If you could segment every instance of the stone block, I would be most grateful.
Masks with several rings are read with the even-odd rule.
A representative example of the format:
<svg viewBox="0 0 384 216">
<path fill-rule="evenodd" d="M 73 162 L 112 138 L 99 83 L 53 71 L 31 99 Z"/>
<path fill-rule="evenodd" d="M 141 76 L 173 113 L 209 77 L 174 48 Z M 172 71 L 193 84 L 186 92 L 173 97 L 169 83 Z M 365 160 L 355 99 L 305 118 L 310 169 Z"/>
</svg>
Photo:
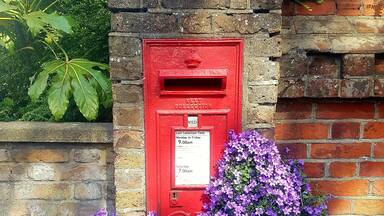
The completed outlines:
<svg viewBox="0 0 384 216">
<path fill-rule="evenodd" d="M 11 150 L 11 154 L 14 161 L 19 162 L 45 162 L 49 163 L 50 162 L 67 162 L 69 157 L 69 150 L 67 149 L 40 149 L 36 148 L 32 149 L 20 149 L 16 148 Z"/>
<path fill-rule="evenodd" d="M 111 27 L 112 31 L 120 32 L 141 33 L 175 33 L 179 30 L 179 26 L 177 21 L 177 17 L 175 14 L 155 13 L 132 13 L 122 12 L 118 13 L 112 14 L 111 23 Z"/>
<path fill-rule="evenodd" d="M 145 200 L 143 191 L 139 190 L 141 191 L 137 191 L 117 192 L 116 195 L 116 207 L 117 209 L 122 208 L 145 208 Z"/>
<path fill-rule="evenodd" d="M 94 149 L 88 148 L 86 149 L 76 149 L 75 148 L 73 157 L 74 161 L 82 163 L 88 163 L 97 162 L 101 162 L 101 161 L 105 162 L 105 151 L 103 154 L 102 150 L 98 149 Z"/>
<path fill-rule="evenodd" d="M 141 50 L 141 41 L 140 39 L 135 37 L 119 36 L 118 36 L 113 35 L 109 36 L 109 55 L 112 56 L 118 56 L 131 57 L 140 56 L 142 51 Z"/>
<path fill-rule="evenodd" d="M 250 37 L 246 37 L 245 44 L 245 48 L 244 52 L 246 56 L 253 57 L 279 57 L 282 55 L 281 44 L 281 37 L 277 36 L 271 37 L 265 37 L 267 38 L 251 36 Z"/>
<path fill-rule="evenodd" d="M 0 164 L 0 181 L 15 181 L 26 180 L 27 178 L 27 173 L 25 165 L 17 164 L 10 163 Z"/>
<path fill-rule="evenodd" d="M 69 164 L 62 167 L 60 171 L 61 175 L 60 176 L 60 180 L 69 181 L 80 181 L 101 180 L 107 180 L 107 169 L 105 165 L 92 164 L 88 164 L 84 163 L 86 164 Z"/>
<path fill-rule="evenodd" d="M 8 149 L 0 149 L 0 162 L 5 162 L 11 160 Z"/>
<path fill-rule="evenodd" d="M 345 79 L 341 81 L 341 90 L 340 94 L 341 97 L 350 98 L 360 98 L 373 96 L 373 80 L 371 79 Z"/>
<path fill-rule="evenodd" d="M 211 13 L 199 13 L 191 14 L 187 13 L 189 14 L 182 14 L 181 18 L 181 30 L 179 30 L 183 33 L 211 33 L 212 31 Z"/>
<path fill-rule="evenodd" d="M 142 58 L 141 56 L 131 57 L 120 57 L 110 56 L 109 60 L 110 68 L 110 78 L 113 80 L 139 80 L 143 78 L 142 63 Z"/>
<path fill-rule="evenodd" d="M 307 74 L 308 60 L 307 62 L 308 57 L 304 51 L 297 51 L 293 52 L 289 52 L 289 53 L 284 55 L 279 59 L 280 63 L 280 71 L 281 75 L 279 75 L 283 78 L 287 78 L 292 77 L 300 78 Z"/>
<path fill-rule="evenodd" d="M 63 183 L 51 183 L 53 184 L 48 183 L 38 184 L 27 183 L 24 183 L 20 184 L 15 184 L 14 189 L 14 195 L 15 199 L 31 199 L 54 200 L 66 200 L 71 198 L 72 192 L 71 187 L 69 184 Z"/>
<path fill-rule="evenodd" d="M 343 75 L 344 77 L 355 76 L 367 76 L 373 74 L 375 69 L 375 55 L 373 54 L 345 54 L 342 60 Z"/>
<path fill-rule="evenodd" d="M 186 0 L 162 0 L 162 5 L 164 8 L 177 9 L 223 9 L 228 8 L 229 4 L 228 0 L 192 0 L 194 1 Z"/>
<path fill-rule="evenodd" d="M 273 10 L 280 9 L 282 8 L 282 4 L 283 0 L 250 0 L 250 5 L 252 9 L 261 10 L 259 9 Z"/>
<path fill-rule="evenodd" d="M 51 216 L 62 215 L 63 212 L 59 212 L 57 207 L 54 202 L 51 202 L 36 200 L 32 201 L 29 201 L 24 203 L 22 207 L 25 207 L 25 211 L 27 211 L 27 214 L 25 215 L 38 215 Z M 66 216 L 69 214 L 65 214 Z"/>
<path fill-rule="evenodd" d="M 144 187 L 145 187 L 144 182 L 144 171 L 142 170 L 135 170 L 123 168 L 119 168 L 115 169 L 115 186 L 121 190 L 128 189 L 140 189 Z"/>
<path fill-rule="evenodd" d="M 230 33 L 237 32 L 243 34 L 252 34 L 265 31 L 271 33 L 280 32 L 282 24 L 282 19 L 280 14 L 265 13 L 261 14 L 217 14 L 213 15 L 213 28 L 214 32 L 223 33 Z"/>
<path fill-rule="evenodd" d="M 114 102 L 121 103 L 131 103 L 138 104 L 138 103 L 142 104 L 143 102 L 143 86 L 141 85 L 132 85 L 118 84 L 114 84 L 112 85 L 113 93 L 113 98 Z"/>
<path fill-rule="evenodd" d="M 119 130 L 115 130 L 114 133 L 115 148 L 132 148 L 143 149 L 144 147 L 144 133 L 139 131 L 133 131 Z"/>
<path fill-rule="evenodd" d="M 303 80 L 299 79 L 281 79 L 279 83 L 278 89 L 278 93 L 279 97 L 284 98 L 293 98 L 304 97 L 305 89 L 305 84 Z"/>
<path fill-rule="evenodd" d="M 81 183 L 75 184 L 75 189 L 74 187 L 75 194 L 74 192 L 75 199 L 80 200 L 94 200 L 102 198 L 102 188 L 101 184 L 93 182 L 89 182 L 91 183 Z"/>
<path fill-rule="evenodd" d="M 269 58 L 250 58 L 243 64 L 245 64 L 244 69 L 246 74 L 247 72 L 248 76 L 248 81 L 251 82 L 270 80 L 278 80 L 279 76 L 279 63 L 274 61 L 269 60 Z"/>
<path fill-rule="evenodd" d="M 258 105 L 256 106 L 251 106 L 248 108 L 247 117 L 248 124 L 268 123 L 272 123 L 274 118 L 275 108 L 275 106 L 273 105 Z"/>
<path fill-rule="evenodd" d="M 146 0 L 108 0 L 108 7 L 112 9 L 125 9 L 123 10 L 132 9 L 140 9 L 147 8 L 148 6 L 148 1 Z"/>
<path fill-rule="evenodd" d="M 11 184 L 7 183 L 0 183 L 0 202 L 8 200 L 13 199 L 10 195 L 12 191 Z"/>
<path fill-rule="evenodd" d="M 267 103 L 276 103 L 277 101 L 277 96 L 278 90 L 276 85 L 263 85 L 261 86 L 249 86 L 248 94 L 249 102 L 252 103 L 256 103 L 260 104 Z"/>
<path fill-rule="evenodd" d="M 120 126 L 138 127 L 141 128 L 143 127 L 143 111 L 140 107 L 136 106 L 134 107 L 119 107 L 113 108 L 113 114 L 115 125 Z"/>
<path fill-rule="evenodd" d="M 116 168 L 122 167 L 134 169 L 143 169 L 145 166 L 145 161 L 144 150 L 134 149 L 120 149 L 118 150 L 120 151 L 116 152 L 115 165 Z"/>
<path fill-rule="evenodd" d="M 309 79 L 307 86 L 305 96 L 310 97 L 318 98 L 331 97 L 338 97 L 338 95 L 340 84 L 340 80 L 338 79 L 311 79 L 310 81 Z"/>
<path fill-rule="evenodd" d="M 230 0 L 230 8 L 235 9 L 246 9 L 248 6 L 248 1 L 246 0 Z"/>
<path fill-rule="evenodd" d="M 308 75 L 311 75 L 317 78 L 337 78 L 339 77 L 340 69 L 340 64 L 338 56 L 320 55 L 314 55 L 316 56 L 312 56 L 309 64 L 308 71 Z"/>
<path fill-rule="evenodd" d="M 353 27 L 350 23 L 347 17 L 331 16 L 296 16 L 292 17 L 296 32 L 296 33 L 301 34 L 348 34 L 354 31 Z"/>
<path fill-rule="evenodd" d="M 380 34 L 375 35 L 331 35 L 329 36 L 331 43 L 331 52 L 336 53 L 353 53 L 360 54 L 379 53 L 384 52 L 384 36 Z"/>
<path fill-rule="evenodd" d="M 308 51 L 319 52 L 331 52 L 331 42 L 329 38 L 330 37 L 325 37 L 324 35 L 314 34 L 293 34 L 291 35 L 283 35 L 282 44 L 282 51 L 284 54 L 289 52 L 290 50 L 299 49 Z"/>
<path fill-rule="evenodd" d="M 28 169 L 28 175 L 31 179 L 39 181 L 46 180 L 55 180 L 56 172 L 56 171 L 53 165 L 49 164 L 31 164 L 31 165 Z"/>
<path fill-rule="evenodd" d="M 384 31 L 384 17 L 368 17 L 360 16 L 358 17 L 350 17 L 348 18 L 350 23 L 352 24 L 354 28 L 357 33 L 383 33 Z"/>
</svg>

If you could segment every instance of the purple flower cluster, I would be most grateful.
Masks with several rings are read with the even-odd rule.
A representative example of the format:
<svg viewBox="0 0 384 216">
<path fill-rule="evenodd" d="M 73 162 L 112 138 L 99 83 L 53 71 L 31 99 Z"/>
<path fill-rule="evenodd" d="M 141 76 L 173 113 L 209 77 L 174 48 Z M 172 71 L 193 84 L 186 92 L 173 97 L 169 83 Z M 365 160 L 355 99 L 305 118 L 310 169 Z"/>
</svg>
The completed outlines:
<svg viewBox="0 0 384 216">
<path fill-rule="evenodd" d="M 238 135 L 233 132 L 230 132 L 223 159 L 218 162 L 218 175 L 212 179 L 206 190 L 206 193 L 210 199 L 208 203 L 204 205 L 204 211 L 200 216 L 248 216 L 265 215 L 269 216 L 286 215 L 311 215 L 315 216 L 324 214 L 323 208 L 308 206 L 303 206 L 302 201 L 303 195 L 302 191 L 308 191 L 308 194 L 303 194 L 306 196 L 310 194 L 308 184 L 306 184 L 303 177 L 301 168 L 302 162 L 295 162 L 293 161 L 288 164 L 284 163 L 274 142 L 263 137 L 255 131 L 247 131 Z"/>
<path fill-rule="evenodd" d="M 99 209 L 93 216 L 108 216 L 109 215 L 107 210 L 103 208 Z M 112 216 L 116 216 L 116 214 L 114 213 L 109 214 Z"/>
</svg>

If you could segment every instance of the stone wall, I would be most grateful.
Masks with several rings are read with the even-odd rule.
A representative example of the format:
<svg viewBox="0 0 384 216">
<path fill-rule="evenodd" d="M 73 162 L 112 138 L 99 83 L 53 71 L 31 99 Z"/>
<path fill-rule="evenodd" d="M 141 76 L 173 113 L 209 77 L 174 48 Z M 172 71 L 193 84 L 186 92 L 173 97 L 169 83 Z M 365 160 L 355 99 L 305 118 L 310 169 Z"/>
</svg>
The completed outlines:
<svg viewBox="0 0 384 216">
<path fill-rule="evenodd" d="M 135 0 L 131 1 L 117 0 L 109 0 L 109 6 L 112 12 L 112 31 L 110 35 L 110 71 L 113 82 L 114 110 L 114 143 L 116 155 L 115 164 L 116 208 L 119 215 L 144 215 L 146 205 L 145 190 L 145 171 L 144 121 L 142 52 L 141 47 L 143 38 L 191 38 L 199 39 L 216 38 L 244 38 L 243 102 L 243 128 L 273 128 L 273 116 L 277 99 L 277 89 L 279 74 L 279 64 L 275 59 L 281 56 L 281 39 L 279 35 L 281 28 L 281 0 L 215 0 L 211 1 L 199 0 L 192 1 L 180 0 Z"/>
<path fill-rule="evenodd" d="M 101 208 L 114 209 L 113 164 L 111 124 L 64 123 L 2 122 L 0 128 L 0 216 L 39 215 L 53 216 L 60 215 L 87 216 L 91 215 Z"/>
</svg>

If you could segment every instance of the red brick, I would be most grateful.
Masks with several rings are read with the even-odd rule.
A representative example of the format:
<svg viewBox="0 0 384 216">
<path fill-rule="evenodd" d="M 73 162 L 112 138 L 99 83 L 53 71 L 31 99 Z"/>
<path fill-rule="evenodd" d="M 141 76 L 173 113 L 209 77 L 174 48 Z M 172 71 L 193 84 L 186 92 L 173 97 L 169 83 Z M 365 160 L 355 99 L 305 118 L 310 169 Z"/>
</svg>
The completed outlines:
<svg viewBox="0 0 384 216">
<path fill-rule="evenodd" d="M 328 137 L 328 131 L 329 125 L 327 124 L 317 123 L 319 124 L 313 123 L 278 123 L 280 124 L 276 124 L 275 131 L 276 140 L 285 140 L 306 139 L 324 139 Z"/>
<path fill-rule="evenodd" d="M 373 96 L 373 94 L 374 80 L 370 78 L 361 78 L 357 79 L 345 79 L 341 80 L 340 89 L 340 97 L 345 98 L 364 98 L 368 97 Z"/>
<path fill-rule="evenodd" d="M 375 143 L 374 146 L 374 157 L 377 158 L 384 158 L 384 143 Z"/>
<path fill-rule="evenodd" d="M 374 195 L 376 195 L 383 196 L 384 194 L 384 180 L 377 180 L 373 182 L 373 184 L 372 191 Z"/>
<path fill-rule="evenodd" d="M 360 15 L 360 10 L 361 4 L 360 0 L 336 0 L 337 10 L 337 15 L 344 16 L 356 16 Z"/>
<path fill-rule="evenodd" d="M 285 16 L 291 16 L 295 14 L 295 3 L 290 0 L 284 0 L 282 4 L 282 15 Z"/>
<path fill-rule="evenodd" d="M 337 122 L 332 124 L 332 138 L 335 139 L 346 139 L 350 138 L 351 139 L 355 138 L 359 138 L 360 134 L 360 123 L 348 122 Z"/>
<path fill-rule="evenodd" d="M 372 139 L 379 138 L 384 138 L 384 122 L 369 122 L 365 124 L 364 129 L 364 138 Z"/>
<path fill-rule="evenodd" d="M 304 167 L 304 173 L 308 176 L 306 177 L 319 178 L 324 176 L 324 163 L 317 163 L 305 162 Z"/>
<path fill-rule="evenodd" d="M 374 116 L 374 104 L 372 103 L 320 103 L 322 104 L 318 104 L 317 113 L 317 118 L 322 119 L 343 119 L 347 118 L 358 119 L 366 119 L 373 118 Z"/>
<path fill-rule="evenodd" d="M 346 76 L 365 76 L 370 75 L 374 73 L 375 61 L 375 55 L 373 54 L 348 54 L 344 55 L 342 63 L 343 67 L 343 75 Z"/>
<path fill-rule="evenodd" d="M 308 102 L 307 103 L 297 102 L 279 102 L 276 108 L 275 119 L 279 120 L 284 119 L 307 119 L 311 118 L 312 108 L 312 104 Z"/>
<path fill-rule="evenodd" d="M 363 15 L 368 16 L 383 16 L 384 14 L 384 2 L 383 2 L 380 0 L 363 0 L 363 11 L 364 11 Z"/>
<path fill-rule="evenodd" d="M 384 176 L 384 162 L 361 162 L 360 167 L 360 176 L 368 177 L 373 176 L 381 177 Z"/>
<path fill-rule="evenodd" d="M 371 147 L 370 143 L 360 143 L 338 144 L 330 143 L 328 144 L 312 144 L 311 147 L 311 157 L 314 158 L 326 159 L 327 158 L 357 158 L 366 157 L 370 156 L 370 151 Z"/>
<path fill-rule="evenodd" d="M 310 2 L 306 1 L 305 4 L 311 8 L 311 11 L 308 10 L 302 6 L 297 6 L 296 11 L 297 14 L 300 15 L 332 15 L 336 13 L 336 4 L 334 0 L 325 0 L 323 3 L 319 4 L 314 2 Z"/>
<path fill-rule="evenodd" d="M 328 213 L 332 215 L 345 214 L 351 214 L 351 205 L 352 205 L 350 200 L 342 199 L 330 199 L 328 203 Z"/>
<path fill-rule="evenodd" d="M 375 72 L 378 74 L 384 74 L 384 59 L 380 59 L 376 58 L 375 63 Z"/>
<path fill-rule="evenodd" d="M 309 75 L 320 76 L 323 78 L 335 78 L 339 77 L 339 68 L 335 58 L 332 56 L 323 55 L 319 55 L 317 56 L 312 56 L 309 66 L 308 73 Z"/>
<path fill-rule="evenodd" d="M 384 118 L 384 103 L 379 103 L 377 107 L 378 107 L 378 110 L 379 118 Z"/>
<path fill-rule="evenodd" d="M 279 144 L 277 145 L 280 153 L 283 158 L 286 159 L 303 159 L 307 158 L 307 148 L 306 144 L 295 143 L 291 143 L 289 144 Z"/>
<path fill-rule="evenodd" d="M 378 97 L 376 96 L 383 97 L 384 95 L 384 79 L 374 79 L 374 96 L 375 96 Z"/>
<path fill-rule="evenodd" d="M 312 181 L 311 184 L 314 194 L 326 195 L 331 194 L 329 195 L 340 196 L 360 196 L 367 195 L 369 187 L 369 183 L 368 180 L 356 180 L 338 181 L 334 181 L 327 180 L 323 181 Z"/>
<path fill-rule="evenodd" d="M 330 168 L 329 169 L 331 178 L 332 177 L 340 178 L 347 177 L 351 177 L 355 175 L 356 169 L 356 165 L 355 163 L 347 162 L 334 162 L 330 164 Z"/>
<path fill-rule="evenodd" d="M 376 214 L 382 215 L 384 212 L 384 200 L 382 199 L 369 199 L 365 200 L 354 200 L 354 209 L 353 213 L 355 214 L 362 215 L 378 215 Z"/>
<path fill-rule="evenodd" d="M 337 97 L 338 95 L 339 90 L 340 86 L 340 80 L 338 79 L 309 79 L 306 88 L 306 92 L 305 96 L 308 97 L 318 98 L 333 97 Z"/>
</svg>

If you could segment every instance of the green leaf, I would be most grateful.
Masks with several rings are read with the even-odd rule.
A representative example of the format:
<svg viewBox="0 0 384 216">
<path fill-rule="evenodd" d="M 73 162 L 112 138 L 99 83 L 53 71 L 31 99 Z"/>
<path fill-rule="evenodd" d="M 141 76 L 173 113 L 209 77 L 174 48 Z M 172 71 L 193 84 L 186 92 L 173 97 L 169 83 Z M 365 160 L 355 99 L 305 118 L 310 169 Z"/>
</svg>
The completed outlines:
<svg viewBox="0 0 384 216">
<path fill-rule="evenodd" d="M 53 78 L 51 87 L 49 88 L 48 97 L 48 104 L 52 114 L 56 120 L 57 120 L 61 119 L 64 115 L 68 107 L 71 90 L 70 80 L 67 71 L 62 71 L 65 73 L 63 74 L 59 73 Z"/>
<path fill-rule="evenodd" d="M 71 80 L 71 84 L 73 89 L 73 93 L 75 101 L 80 111 L 84 116 L 88 120 L 95 120 L 98 114 L 98 108 L 99 104 L 97 92 L 96 90 L 82 74 L 76 73 L 74 68 L 70 64 L 69 67 L 72 67 L 72 71 L 76 74 L 76 78 Z"/>
<path fill-rule="evenodd" d="M 32 101 L 36 101 L 40 96 L 43 92 L 47 85 L 47 81 L 50 74 L 54 73 L 64 65 L 64 62 L 60 60 L 55 60 L 45 64 L 43 67 L 43 70 L 39 73 L 37 77 L 29 88 L 28 90 L 28 94 L 32 100 Z"/>
<path fill-rule="evenodd" d="M 72 28 L 66 17 L 58 15 L 59 14 L 55 13 L 48 14 L 44 12 L 39 10 L 40 11 L 35 11 L 30 13 L 23 16 L 30 30 L 33 35 L 36 35 L 46 28 L 45 27 L 49 25 L 51 27 L 56 30 L 65 32 L 66 33 L 73 33 Z"/>
<path fill-rule="evenodd" d="M 0 1 L 0 12 L 5 12 L 11 10 L 17 9 L 15 6 L 11 5 L 8 4 L 2 1 Z"/>
<path fill-rule="evenodd" d="M 101 102 L 105 108 L 112 106 L 112 99 L 111 82 L 108 77 L 104 75 L 101 71 L 95 69 L 95 67 L 98 67 L 104 70 L 108 69 L 108 65 L 100 63 L 94 62 L 84 59 L 74 59 L 70 61 L 70 63 L 76 70 L 81 72 L 83 74 L 89 74 L 98 84 L 101 88 L 102 89 L 99 94 L 101 101 Z"/>
</svg>

